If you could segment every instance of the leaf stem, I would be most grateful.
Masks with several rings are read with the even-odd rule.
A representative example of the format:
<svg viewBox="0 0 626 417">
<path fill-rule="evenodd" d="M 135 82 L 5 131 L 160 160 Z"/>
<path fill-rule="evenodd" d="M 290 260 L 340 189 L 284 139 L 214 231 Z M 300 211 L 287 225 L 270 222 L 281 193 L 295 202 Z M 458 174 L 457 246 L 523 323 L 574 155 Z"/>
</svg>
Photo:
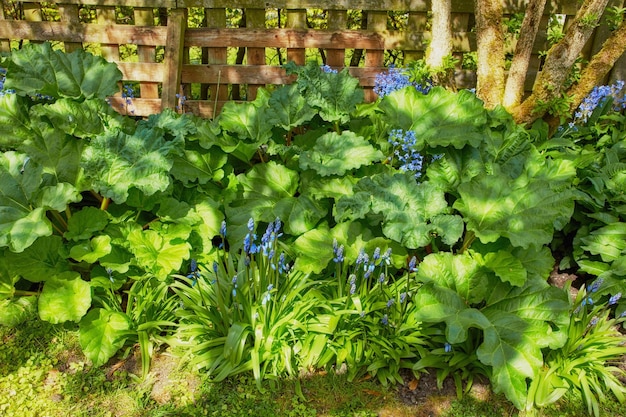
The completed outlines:
<svg viewBox="0 0 626 417">
<path fill-rule="evenodd" d="M 110 202 L 110 198 L 104 197 L 106 198 L 102 198 L 101 203 L 100 209 L 104 211 L 105 211 L 108 209 Z"/>
<path fill-rule="evenodd" d="M 58 211 L 55 210 L 51 211 L 51 212 L 53 216 L 60 224 L 66 231 L 67 229 L 67 222 L 63 218 Z M 60 231 L 58 228 L 56 229 Z"/>
<path fill-rule="evenodd" d="M 15 290 L 14 293 L 15 296 L 35 296 L 39 295 L 39 293 L 35 291 L 17 290 Z"/>
<path fill-rule="evenodd" d="M 475 233 L 472 231 L 467 231 L 465 235 L 463 244 L 460 250 L 459 249 L 459 254 L 461 254 L 465 252 L 471 245 L 475 239 Z"/>
</svg>

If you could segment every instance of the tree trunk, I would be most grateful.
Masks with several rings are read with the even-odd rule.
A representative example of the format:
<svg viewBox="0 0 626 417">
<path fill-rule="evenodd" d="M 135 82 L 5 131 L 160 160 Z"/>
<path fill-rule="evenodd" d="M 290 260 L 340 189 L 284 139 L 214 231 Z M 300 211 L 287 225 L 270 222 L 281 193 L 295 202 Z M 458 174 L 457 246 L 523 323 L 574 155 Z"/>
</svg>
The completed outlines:
<svg viewBox="0 0 626 417">
<path fill-rule="evenodd" d="M 540 102 L 547 103 L 561 95 L 563 86 L 579 54 L 595 28 L 609 0 L 586 0 L 578 11 L 573 22 L 567 30 L 563 39 L 553 46 L 548 52 L 544 66 L 536 81 L 531 95 L 512 111 L 516 122 L 530 124 L 535 120 L 544 116 L 545 111 L 537 111 L 537 106 Z"/>
<path fill-rule="evenodd" d="M 611 70 L 617 61 L 626 50 L 626 21 L 623 21 L 621 25 L 609 36 L 603 44 L 602 49 L 595 54 L 582 72 L 580 80 L 568 90 L 568 94 L 573 100 L 570 107 L 571 113 L 579 106 L 582 101 L 591 91 L 595 86 L 600 85 L 605 77 Z"/>
<path fill-rule="evenodd" d="M 533 47 L 542 17 L 546 0 L 530 0 L 526 10 L 520 31 L 520 35 L 517 43 L 515 52 L 507 80 L 504 94 L 503 105 L 508 109 L 518 105 L 521 101 L 524 91 L 524 84 L 528 69 Z"/>
<path fill-rule="evenodd" d="M 505 76 L 504 71 L 504 36 L 502 26 L 503 8 L 501 0 L 477 0 L 475 6 L 477 41 L 477 82 L 476 93 L 479 98 L 483 100 L 486 108 L 492 108 L 502 103 Z"/>
<path fill-rule="evenodd" d="M 425 58 L 426 64 L 431 70 L 434 84 L 455 90 L 454 79 L 454 68 L 444 68 L 445 58 L 452 55 L 452 38 L 451 15 L 451 0 L 440 0 L 432 3 L 432 14 L 431 41 L 426 51 Z"/>
</svg>

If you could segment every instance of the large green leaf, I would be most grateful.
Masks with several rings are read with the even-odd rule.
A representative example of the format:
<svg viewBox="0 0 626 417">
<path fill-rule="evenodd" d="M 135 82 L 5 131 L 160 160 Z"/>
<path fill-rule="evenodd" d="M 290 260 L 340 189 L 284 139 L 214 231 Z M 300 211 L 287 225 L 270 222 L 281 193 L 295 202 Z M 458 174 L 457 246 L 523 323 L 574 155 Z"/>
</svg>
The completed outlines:
<svg viewBox="0 0 626 417">
<path fill-rule="evenodd" d="M 34 96 L 38 94 L 59 98 L 64 97 L 76 99 L 88 98 L 105 98 L 112 95 L 118 91 L 117 83 L 121 80 L 122 74 L 115 64 L 107 62 L 104 58 L 95 56 L 81 49 L 66 54 L 61 50 L 53 50 L 49 42 L 39 44 L 28 44 L 11 54 L 11 59 L 8 61 L 5 88 L 16 90 L 17 94 Z"/>
<path fill-rule="evenodd" d="M 103 365 L 121 349 L 125 342 L 125 338 L 123 337 L 130 328 L 129 322 L 126 316 L 120 312 L 107 310 L 98 308 L 92 310 L 81 319 L 79 330 L 79 342 L 84 353 L 87 358 L 92 361 L 94 367 L 98 367 Z"/>
<path fill-rule="evenodd" d="M 466 221 L 468 229 L 474 232 L 483 243 L 494 242 L 501 237 L 507 237 L 513 245 L 526 248 L 532 245 L 542 245 L 550 243 L 554 232 L 565 225 L 573 213 L 575 193 L 568 182 L 576 175 L 572 165 L 565 161 L 536 160 L 529 160 L 524 172 L 518 177 L 513 179 L 495 169 L 493 173 L 479 175 L 469 182 L 459 185 L 458 190 L 460 197 L 453 206 L 460 211 Z"/>
<path fill-rule="evenodd" d="M 11 272 L 20 276 L 32 282 L 41 282 L 61 273 L 69 270 L 69 265 L 67 261 L 61 254 L 63 246 L 62 239 L 58 236 L 40 237 L 30 246 L 21 253 L 6 252 L 5 256 Z"/>
<path fill-rule="evenodd" d="M 117 127 L 126 129 L 130 128 L 128 120 L 124 118 L 111 107 L 105 100 L 97 99 L 91 99 L 80 102 L 72 99 L 62 98 L 52 103 L 44 103 L 31 107 L 30 114 L 32 118 L 44 119 L 55 128 L 60 130 L 65 133 L 80 138 L 91 138 L 103 133 L 105 129 L 112 129 Z"/>
<path fill-rule="evenodd" d="M 4 94 L 0 96 L 0 151 L 14 149 L 20 145 L 23 141 L 31 137 L 32 133 L 30 127 L 30 119 L 26 105 L 26 98 L 13 94 Z"/>
<path fill-rule="evenodd" d="M 16 298 L 0 300 L 0 325 L 11 327 L 14 327 L 31 318 L 36 314 L 37 304 L 37 297 L 33 296 L 25 296 Z"/>
<path fill-rule="evenodd" d="M 151 229 L 145 230 L 138 228 L 133 229 L 128 235 L 128 241 L 131 251 L 135 256 L 136 264 L 156 277 L 161 280 L 165 279 L 170 274 L 180 270 L 183 261 L 189 259 L 191 246 L 187 241 L 191 231 L 191 227 L 183 224 L 162 224 L 158 222 L 151 224 Z"/>
<path fill-rule="evenodd" d="M 203 149 L 198 145 L 193 145 L 187 142 L 186 148 L 182 154 L 174 156 L 173 161 L 173 166 L 171 172 L 172 176 L 185 184 L 196 182 L 200 184 L 205 184 L 211 181 L 221 181 L 224 177 L 225 173 L 223 168 L 226 163 L 228 158 L 226 154 L 214 147 L 209 151 Z"/>
<path fill-rule="evenodd" d="M 78 186 L 80 177 L 80 163 L 81 155 L 84 143 L 69 135 L 64 131 L 60 129 L 52 127 L 44 123 L 35 123 L 32 134 L 30 139 L 23 144 L 20 149 L 29 155 L 32 160 L 42 166 L 47 177 L 49 177 L 48 182 L 55 184 L 61 182 L 66 182 L 73 185 Z"/>
<path fill-rule="evenodd" d="M 226 215 L 229 225 L 228 239 L 232 249 L 240 246 L 243 238 L 247 233 L 247 222 L 251 217 L 256 221 L 271 222 L 278 216 L 274 212 L 274 207 L 279 201 L 293 197 L 297 191 L 299 176 L 297 172 L 273 161 L 263 164 L 257 164 L 248 172 L 237 177 L 239 181 L 239 190 L 237 198 L 226 207 Z M 296 214 L 302 220 L 310 214 L 302 213 Z M 285 204 L 293 203 L 293 200 L 288 200 Z"/>
<path fill-rule="evenodd" d="M 382 160 L 384 156 L 381 151 L 376 149 L 364 138 L 350 131 L 344 131 L 340 134 L 333 132 L 329 132 L 318 138 L 313 148 L 301 153 L 299 163 L 301 169 L 314 169 L 320 176 L 340 175 L 344 175 L 347 171 Z"/>
<path fill-rule="evenodd" d="M 73 272 L 64 272 L 46 281 L 38 301 L 38 309 L 40 318 L 45 321 L 55 324 L 71 321 L 78 322 L 87 312 L 91 304 L 91 288 L 88 282 L 81 279 L 80 274 Z"/>
<path fill-rule="evenodd" d="M 316 113 L 309 105 L 296 84 L 290 84 L 279 88 L 273 92 L 268 102 L 268 122 L 273 125 L 278 126 L 287 131 L 304 124 L 312 119 Z"/>
<path fill-rule="evenodd" d="M 336 203 L 336 216 L 338 220 L 363 218 L 370 212 L 382 215 L 384 220 L 382 224 L 383 232 L 389 238 L 401 243 L 409 248 L 417 248 L 425 246 L 436 236 L 441 236 L 443 241 L 448 244 L 453 244 L 462 236 L 463 228 L 458 216 L 448 215 L 449 209 L 443 191 L 429 182 L 417 183 L 412 175 L 401 173 L 391 174 L 385 173 L 363 178 L 353 187 L 354 195 L 343 197 Z"/>
<path fill-rule="evenodd" d="M 36 199 L 42 179 L 42 167 L 32 162 L 24 155 L 10 151 L 0 154 L 0 247 L 8 246 L 13 252 L 21 252 L 32 244 L 38 237 L 51 235 L 52 227 L 45 215 L 46 213 L 45 207 L 36 207 Z"/>
<path fill-rule="evenodd" d="M 444 147 L 451 146 L 459 149 L 468 144 L 475 147 L 483 141 L 483 137 L 487 131 L 487 113 L 481 101 L 473 94 L 467 91 L 453 93 L 440 87 L 433 88 L 426 96 L 412 87 L 407 87 L 393 92 L 382 99 L 380 107 L 385 114 L 384 120 L 395 129 L 412 130 L 416 132 L 418 150 L 427 147 Z"/>
<path fill-rule="evenodd" d="M 487 296 L 479 303 L 469 304 L 456 291 L 433 280 L 423 285 L 418 292 L 414 301 L 420 307 L 416 312 L 418 320 L 430 323 L 445 322 L 445 334 L 449 343 L 460 343 L 466 341 L 471 327 L 482 330 L 482 336 L 476 351 L 481 362 L 492 367 L 491 382 L 496 392 L 504 392 L 508 399 L 521 409 L 526 405 L 527 380 L 536 376 L 543 363 L 542 349 L 547 347 L 556 348 L 564 343 L 566 335 L 563 331 L 567 326 L 569 305 L 565 291 L 551 287 L 540 279 L 527 280 L 524 286 L 516 287 L 506 282 L 491 280 L 484 292 Z M 456 281 L 460 278 L 454 275 L 458 269 L 448 262 L 439 262 L 440 275 L 452 274 L 452 279 Z M 462 279 L 467 282 L 471 279 L 471 271 Z M 436 265 L 428 269 L 435 269 Z"/>
<path fill-rule="evenodd" d="M 176 152 L 183 144 L 179 141 L 165 141 L 164 132 L 160 129 L 147 130 L 143 129 L 132 136 L 122 132 L 108 132 L 93 139 L 88 147 L 84 148 L 82 164 L 86 176 L 91 182 L 94 189 L 117 203 L 124 203 L 128 197 L 130 187 L 135 187 L 147 195 L 151 195 L 159 191 L 164 191 L 170 184 L 169 171 L 173 164 L 171 153 Z"/>
<path fill-rule="evenodd" d="M 267 106 L 269 95 L 264 89 L 259 90 L 256 99 L 252 102 L 243 103 L 227 102 L 220 113 L 218 120 L 220 128 L 224 131 L 230 132 L 238 137 L 238 139 L 252 145 L 257 148 L 268 141 L 271 137 L 272 124 L 270 124 L 267 115 L 268 111 Z"/>
<path fill-rule="evenodd" d="M 67 230 L 64 235 L 65 238 L 76 241 L 91 238 L 95 233 L 103 230 L 109 222 L 109 215 L 106 211 L 93 207 L 87 206 L 76 212 L 71 216 L 67 223 Z"/>
<path fill-rule="evenodd" d="M 482 270 L 482 265 L 469 254 L 466 252 L 459 255 L 455 255 L 449 252 L 441 252 L 427 255 L 419 265 L 418 275 L 418 279 L 428 282 L 433 282 L 440 286 L 452 290 L 461 297 L 465 304 L 479 303 L 485 298 L 489 290 L 488 285 L 488 277 Z"/>
<path fill-rule="evenodd" d="M 357 78 L 351 77 L 346 68 L 340 72 L 323 72 L 315 61 L 309 61 L 307 65 L 298 67 L 290 63 L 286 66 L 288 74 L 297 74 L 298 78 L 296 82 L 306 101 L 309 105 L 317 109 L 321 118 L 326 121 L 330 122 L 347 123 L 350 119 L 350 114 L 355 111 L 357 105 L 363 102 L 364 94 Z"/>
<path fill-rule="evenodd" d="M 580 238 L 581 248 L 593 255 L 599 255 L 603 262 L 609 263 L 617 259 L 626 254 L 626 223 L 622 222 L 614 222 L 594 230 L 587 235 Z"/>
</svg>

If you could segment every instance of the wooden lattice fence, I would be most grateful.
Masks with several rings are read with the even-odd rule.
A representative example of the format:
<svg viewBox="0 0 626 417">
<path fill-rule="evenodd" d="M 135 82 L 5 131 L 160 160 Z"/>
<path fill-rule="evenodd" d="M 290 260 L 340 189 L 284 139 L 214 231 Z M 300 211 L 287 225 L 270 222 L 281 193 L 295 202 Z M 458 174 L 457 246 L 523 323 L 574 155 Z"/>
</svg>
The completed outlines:
<svg viewBox="0 0 626 417">
<path fill-rule="evenodd" d="M 153 114 L 164 108 L 181 108 L 209 118 L 228 100 L 252 100 L 260 86 L 285 84 L 291 81 L 280 64 L 292 61 L 302 65 L 311 56 L 335 68 L 348 67 L 351 74 L 359 78 L 369 100 L 375 98 L 373 90 L 375 76 L 391 61 L 406 62 L 423 56 L 429 38 L 428 19 L 431 1 L 419 0 L 82 0 L 67 0 L 42 3 L 29 0 L 18 2 L 4 0 L 0 12 L 0 51 L 7 52 L 29 42 L 52 41 L 67 51 L 82 47 L 119 64 L 125 83 L 131 82 L 139 88 L 129 107 L 121 96 L 111 98 L 118 111 L 130 111 L 139 116 Z M 453 0 L 454 57 L 461 59 L 475 49 L 474 20 L 474 1 Z M 527 79 L 528 90 L 541 64 L 540 52 L 546 50 L 549 15 L 559 13 L 566 22 L 576 13 L 577 1 L 548 1 Z M 475 82 L 473 72 L 459 65 L 456 76 L 459 87 L 472 87 Z M 599 49 L 608 29 L 599 27 L 585 51 L 586 56 Z M 526 0 L 506 0 L 505 5 L 506 14 L 523 12 Z M 359 16 L 359 27 L 349 27 L 350 16 Z M 310 24 L 313 15 L 316 20 L 315 25 Z M 240 22 L 233 27 L 232 20 Z"/>
</svg>

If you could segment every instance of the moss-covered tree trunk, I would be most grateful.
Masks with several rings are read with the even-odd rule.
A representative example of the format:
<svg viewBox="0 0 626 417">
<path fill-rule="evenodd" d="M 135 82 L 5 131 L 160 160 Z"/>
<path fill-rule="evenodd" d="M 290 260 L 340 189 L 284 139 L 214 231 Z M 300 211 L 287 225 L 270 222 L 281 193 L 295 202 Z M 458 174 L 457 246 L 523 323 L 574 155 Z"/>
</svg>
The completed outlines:
<svg viewBox="0 0 626 417">
<path fill-rule="evenodd" d="M 586 0 L 579 9 L 572 23 L 567 30 L 563 39 L 554 45 L 548 52 L 544 66 L 536 81 L 531 95 L 512 110 L 513 116 L 518 123 L 530 123 L 545 115 L 545 106 L 541 106 L 544 110 L 538 112 L 538 104 L 549 103 L 563 94 L 563 86 L 577 58 L 596 26 L 609 0 Z"/>
<path fill-rule="evenodd" d="M 582 101 L 591 91 L 596 86 L 601 84 L 603 80 L 618 60 L 626 50 L 626 21 L 623 21 L 619 27 L 607 39 L 603 44 L 601 50 L 596 53 L 582 72 L 579 82 L 572 86 L 567 93 L 572 100 L 570 107 L 571 113 L 579 106 Z"/>
<path fill-rule="evenodd" d="M 436 85 L 440 85 L 452 90 L 456 89 L 454 78 L 454 68 L 444 68 L 446 58 L 452 55 L 451 0 L 440 0 L 432 3 L 431 41 L 426 51 L 425 58 L 427 66 L 432 70 L 433 77 L 433 81 Z"/>
<path fill-rule="evenodd" d="M 517 43 L 514 57 L 509 72 L 504 92 L 503 105 L 507 108 L 511 108 L 518 105 L 521 101 L 524 91 L 524 85 L 537 32 L 539 28 L 546 2 L 546 0 L 530 0 L 526 9 L 525 14 L 520 31 L 520 35 Z"/>
<path fill-rule="evenodd" d="M 477 82 L 476 93 L 479 98 L 483 100 L 487 108 L 492 108 L 501 103 L 503 98 L 505 82 L 504 59 L 504 37 L 502 25 L 503 7 L 501 0 L 476 0 L 475 5 L 477 44 Z"/>
</svg>

